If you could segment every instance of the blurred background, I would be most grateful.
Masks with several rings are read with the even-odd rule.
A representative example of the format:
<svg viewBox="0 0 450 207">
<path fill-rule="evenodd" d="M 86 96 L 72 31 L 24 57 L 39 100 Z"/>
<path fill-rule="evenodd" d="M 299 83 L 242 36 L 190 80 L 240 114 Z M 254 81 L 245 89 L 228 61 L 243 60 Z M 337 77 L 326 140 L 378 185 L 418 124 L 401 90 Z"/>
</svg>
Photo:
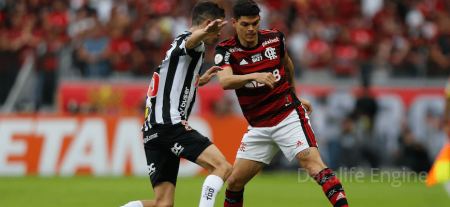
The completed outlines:
<svg viewBox="0 0 450 207">
<path fill-rule="evenodd" d="M 140 129 L 144 119 L 145 96 L 153 73 L 157 68 L 174 38 L 191 27 L 190 11 L 198 0 L 0 0 L 0 159 L 0 174 L 72 175 L 86 173 L 100 175 L 147 174 L 147 168 L 143 151 Z M 314 109 L 311 119 L 323 159 L 330 168 L 349 167 L 403 169 L 420 172 L 428 170 L 447 139 L 447 134 L 444 129 L 445 85 L 450 74 L 450 0 L 257 0 L 262 11 L 260 29 L 276 28 L 286 35 L 288 54 L 294 63 L 297 88 L 300 97 L 311 100 Z M 242 115 L 233 91 L 223 91 L 215 78 L 211 83 L 199 89 L 197 102 L 190 122 L 192 126 L 211 138 L 232 164 L 248 124 Z M 215 45 L 236 34 L 231 24 L 224 28 L 218 43 L 208 46 L 203 71 L 212 66 Z M 265 170 L 295 170 L 300 166 L 295 162 L 289 163 L 280 152 Z M 187 176 L 202 173 L 199 168 L 183 162 L 180 174 Z M 226 19 L 230 22 L 233 0 L 214 0 L 226 10 Z"/>
</svg>

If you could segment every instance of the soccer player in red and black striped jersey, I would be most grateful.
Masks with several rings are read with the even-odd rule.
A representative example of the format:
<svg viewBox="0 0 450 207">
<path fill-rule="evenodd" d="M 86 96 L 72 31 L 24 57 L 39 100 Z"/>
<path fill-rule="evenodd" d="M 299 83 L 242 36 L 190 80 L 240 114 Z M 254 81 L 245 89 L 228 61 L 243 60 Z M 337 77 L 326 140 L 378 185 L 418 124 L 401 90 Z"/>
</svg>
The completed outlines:
<svg viewBox="0 0 450 207">
<path fill-rule="evenodd" d="M 312 111 L 311 103 L 307 100 L 298 98 L 296 94 L 293 71 L 293 64 L 286 52 L 286 41 L 284 35 L 276 29 L 268 30 L 259 30 L 260 18 L 259 14 L 260 10 L 257 4 L 252 0 L 237 0 L 233 6 L 233 17 L 231 21 L 237 32 L 235 36 L 222 42 L 216 47 L 215 56 L 215 64 L 224 70 L 217 73 L 221 84 L 224 89 L 235 89 L 243 114 L 250 124 L 248 132 L 244 134 L 231 175 L 228 179 L 228 183 L 224 205 L 226 207 L 243 206 L 243 193 L 245 184 L 255 176 L 265 165 L 269 164 L 275 153 L 281 149 L 285 155 L 291 162 L 295 157 L 300 164 L 322 187 L 325 194 L 334 207 L 349 207 L 344 190 L 340 182 L 331 169 L 327 168 L 321 159 L 313 131 L 310 125 L 309 115 Z"/>
</svg>

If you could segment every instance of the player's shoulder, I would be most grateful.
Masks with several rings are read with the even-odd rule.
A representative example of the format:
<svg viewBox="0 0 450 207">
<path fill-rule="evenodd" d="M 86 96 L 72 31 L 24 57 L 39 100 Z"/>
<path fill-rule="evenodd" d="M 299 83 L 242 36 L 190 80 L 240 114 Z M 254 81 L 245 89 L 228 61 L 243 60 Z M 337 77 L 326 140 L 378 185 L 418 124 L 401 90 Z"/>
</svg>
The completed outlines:
<svg viewBox="0 0 450 207">
<path fill-rule="evenodd" d="M 260 35 L 266 36 L 279 35 L 283 35 L 282 32 L 277 29 L 269 29 L 265 30 L 260 30 L 258 31 L 262 34 Z"/>
<path fill-rule="evenodd" d="M 229 47 L 234 46 L 236 45 L 236 41 L 235 36 L 232 37 L 219 43 L 218 47 Z"/>
<path fill-rule="evenodd" d="M 182 33 L 177 36 L 174 40 L 176 42 L 181 41 L 179 40 L 183 41 L 181 40 L 187 40 L 192 34 L 191 32 L 187 31 L 186 31 Z"/>
</svg>

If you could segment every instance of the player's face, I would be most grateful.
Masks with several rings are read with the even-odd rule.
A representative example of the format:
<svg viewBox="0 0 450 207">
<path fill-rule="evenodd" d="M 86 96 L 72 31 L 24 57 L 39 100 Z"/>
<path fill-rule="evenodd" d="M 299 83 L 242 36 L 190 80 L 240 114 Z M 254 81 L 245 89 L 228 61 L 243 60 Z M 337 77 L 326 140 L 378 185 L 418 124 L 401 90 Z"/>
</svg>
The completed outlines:
<svg viewBox="0 0 450 207">
<path fill-rule="evenodd" d="M 232 23 L 235 28 L 240 39 L 245 41 L 248 43 L 252 43 L 256 41 L 257 39 L 257 33 L 259 29 L 260 23 L 260 18 L 259 14 L 254 16 L 241 16 L 238 20 L 232 19 Z"/>
<path fill-rule="evenodd" d="M 207 36 L 203 38 L 204 43 L 208 45 L 213 44 L 216 40 L 221 34 L 221 31 L 220 31 L 216 33 L 209 33 L 211 34 L 205 35 Z M 223 18 L 219 18 L 223 21 L 225 19 Z M 206 23 L 209 24 L 209 23 L 210 22 Z"/>
</svg>

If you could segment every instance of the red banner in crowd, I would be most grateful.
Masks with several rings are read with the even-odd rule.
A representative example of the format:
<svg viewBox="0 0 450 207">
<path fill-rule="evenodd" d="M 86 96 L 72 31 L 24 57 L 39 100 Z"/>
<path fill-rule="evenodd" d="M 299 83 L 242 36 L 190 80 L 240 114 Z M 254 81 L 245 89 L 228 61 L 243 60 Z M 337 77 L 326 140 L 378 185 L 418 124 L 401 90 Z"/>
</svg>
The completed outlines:
<svg viewBox="0 0 450 207">
<path fill-rule="evenodd" d="M 145 107 L 145 99 L 149 83 L 119 83 L 97 82 L 63 82 L 60 86 L 58 91 L 59 99 L 58 107 L 61 112 L 69 112 L 71 104 L 75 104 L 82 109 L 84 106 L 88 105 L 97 111 L 104 111 L 110 114 L 131 114 L 135 115 L 142 114 Z M 406 87 L 394 86 L 382 87 L 376 86 L 371 89 L 372 94 L 376 97 L 383 95 L 396 95 L 402 98 L 404 106 L 409 107 L 418 96 L 425 95 L 431 95 L 444 96 L 444 87 Z M 199 87 L 197 103 L 200 107 L 198 111 L 203 115 L 211 114 L 213 104 L 223 97 L 225 92 L 218 83 L 211 83 L 205 86 Z M 339 88 L 333 85 L 319 85 L 297 84 L 296 87 L 299 94 L 307 93 L 317 97 L 329 95 Z M 360 87 L 349 87 L 348 89 L 356 95 L 360 94 Z"/>
</svg>

